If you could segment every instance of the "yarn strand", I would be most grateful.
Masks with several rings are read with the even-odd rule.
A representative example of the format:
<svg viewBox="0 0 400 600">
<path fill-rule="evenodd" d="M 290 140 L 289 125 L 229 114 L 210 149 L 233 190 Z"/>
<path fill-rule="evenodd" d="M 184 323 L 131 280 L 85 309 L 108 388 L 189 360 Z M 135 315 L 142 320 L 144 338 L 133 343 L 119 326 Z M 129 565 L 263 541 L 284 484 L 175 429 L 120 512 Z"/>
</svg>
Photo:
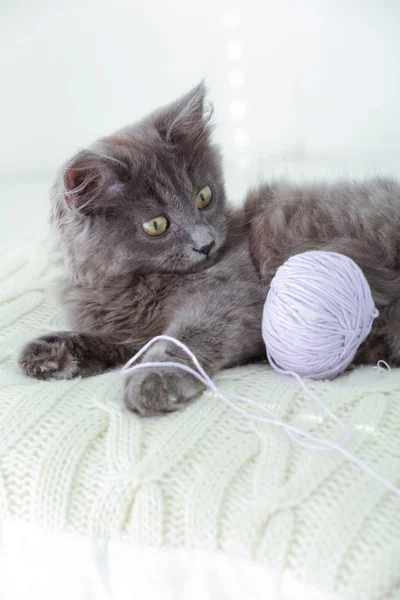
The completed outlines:
<svg viewBox="0 0 400 600">
<path fill-rule="evenodd" d="M 178 369 L 189 373 L 199 380 L 219 398 L 239 414 L 256 421 L 280 427 L 285 431 L 292 441 L 305 448 L 320 451 L 332 450 L 337 451 L 371 476 L 392 492 L 400 496 L 400 489 L 390 481 L 378 473 L 369 465 L 335 442 L 321 438 L 289 424 L 284 421 L 273 411 L 251 399 L 229 392 L 222 392 L 215 384 L 207 374 L 192 351 L 184 344 L 178 340 L 166 335 L 161 335 L 153 338 L 136 354 L 128 361 L 121 371 L 124 375 L 145 369 L 170 368 Z M 186 365 L 175 362 L 154 362 L 135 364 L 140 357 L 154 344 L 159 341 L 166 341 L 174 344 L 183 350 L 196 367 L 197 371 Z M 234 399 L 256 407 L 262 412 L 267 413 L 269 417 L 262 417 L 251 413 L 240 407 L 229 399 L 228 396 Z M 327 408 L 317 396 L 313 395 L 320 405 L 333 420 L 349 433 L 349 429 Z M 294 433 L 317 444 L 311 445 L 299 440 Z M 296 374 L 293 374 L 303 386 L 302 379 Z"/>
</svg>

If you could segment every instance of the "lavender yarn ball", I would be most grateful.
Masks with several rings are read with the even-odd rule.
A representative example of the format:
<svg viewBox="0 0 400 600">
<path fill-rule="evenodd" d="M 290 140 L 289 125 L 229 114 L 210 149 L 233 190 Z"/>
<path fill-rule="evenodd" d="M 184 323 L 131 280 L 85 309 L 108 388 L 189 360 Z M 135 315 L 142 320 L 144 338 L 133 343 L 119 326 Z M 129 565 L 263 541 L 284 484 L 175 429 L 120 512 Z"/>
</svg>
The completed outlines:
<svg viewBox="0 0 400 600">
<path fill-rule="evenodd" d="M 278 372 L 296 374 L 300 376 L 316 379 L 331 379 L 343 372 L 353 360 L 360 345 L 370 333 L 373 321 L 379 314 L 374 304 L 369 285 L 363 273 L 356 263 L 348 257 L 334 252 L 318 251 L 310 251 L 290 257 L 278 270 L 272 281 L 263 311 L 262 332 L 266 346 L 269 362 Z"/>
</svg>

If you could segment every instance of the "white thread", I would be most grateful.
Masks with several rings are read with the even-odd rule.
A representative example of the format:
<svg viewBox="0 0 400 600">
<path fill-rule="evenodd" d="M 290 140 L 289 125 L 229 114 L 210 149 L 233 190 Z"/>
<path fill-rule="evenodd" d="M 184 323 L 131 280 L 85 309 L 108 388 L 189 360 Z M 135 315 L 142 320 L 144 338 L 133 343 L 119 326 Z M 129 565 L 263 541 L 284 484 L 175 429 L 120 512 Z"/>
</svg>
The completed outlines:
<svg viewBox="0 0 400 600">
<path fill-rule="evenodd" d="M 166 335 L 161 335 L 153 338 L 135 355 L 122 368 L 121 373 L 126 374 L 145 369 L 164 368 L 173 368 L 182 370 L 189 373 L 200 381 L 235 411 L 242 415 L 260 422 L 267 423 L 283 428 L 291 439 L 302 447 L 319 451 L 336 450 L 367 473 L 373 477 L 388 489 L 400 496 L 400 489 L 373 469 L 366 463 L 352 454 L 337 443 L 318 437 L 285 422 L 271 410 L 248 398 L 229 392 L 221 392 L 203 369 L 195 355 L 182 342 Z M 186 365 L 170 361 L 166 362 L 154 362 L 134 364 L 154 343 L 161 340 L 171 342 L 183 350 L 189 357 L 196 367 L 198 372 Z M 233 398 L 254 406 L 274 418 L 261 417 L 250 413 L 236 405 L 225 396 Z M 349 429 L 313 394 L 307 389 L 300 378 L 294 374 L 304 388 L 315 398 L 326 413 L 349 434 Z M 297 439 L 294 433 L 321 445 L 319 446 L 307 444 Z"/>
<path fill-rule="evenodd" d="M 383 360 L 379 360 L 376 366 L 373 367 L 373 369 L 376 369 L 384 372 L 388 371 L 391 372 L 391 368 L 387 362 Z M 382 366 L 383 365 L 385 366 Z"/>
</svg>

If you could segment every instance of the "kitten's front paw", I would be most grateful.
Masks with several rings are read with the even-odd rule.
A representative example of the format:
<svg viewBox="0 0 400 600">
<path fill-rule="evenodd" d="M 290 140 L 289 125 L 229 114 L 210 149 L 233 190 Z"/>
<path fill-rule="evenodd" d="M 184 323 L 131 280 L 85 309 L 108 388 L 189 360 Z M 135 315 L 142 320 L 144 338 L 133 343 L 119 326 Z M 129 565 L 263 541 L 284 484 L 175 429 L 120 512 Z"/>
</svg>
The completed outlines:
<svg viewBox="0 0 400 600">
<path fill-rule="evenodd" d="M 130 410 L 142 416 L 156 416 L 179 410 L 199 393 L 202 389 L 202 385 L 199 381 L 189 374 L 184 372 L 154 372 L 138 371 L 127 376 L 124 398 L 125 406 Z"/>
<path fill-rule="evenodd" d="M 19 360 L 19 364 L 26 375 L 39 379 L 46 380 L 51 380 L 72 379 L 79 375 L 78 361 L 73 352 L 74 347 L 68 334 L 57 334 L 53 335 L 45 335 L 27 344 L 22 351 Z"/>
</svg>

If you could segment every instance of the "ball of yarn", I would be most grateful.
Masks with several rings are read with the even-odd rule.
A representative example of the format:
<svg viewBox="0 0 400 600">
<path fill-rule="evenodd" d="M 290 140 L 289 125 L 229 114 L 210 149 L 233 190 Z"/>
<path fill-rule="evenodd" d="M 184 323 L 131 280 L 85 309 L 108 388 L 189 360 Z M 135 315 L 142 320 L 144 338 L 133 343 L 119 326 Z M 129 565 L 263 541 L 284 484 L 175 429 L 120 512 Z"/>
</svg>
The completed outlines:
<svg viewBox="0 0 400 600">
<path fill-rule="evenodd" d="M 363 273 L 356 263 L 348 257 L 334 252 L 318 251 L 310 251 L 290 257 L 278 270 L 272 281 L 263 312 L 262 331 L 270 364 L 278 371 L 316 379 L 331 379 L 343 372 L 353 360 L 360 345 L 370 333 L 374 318 L 379 314 L 374 304 L 369 285 Z"/>
</svg>

